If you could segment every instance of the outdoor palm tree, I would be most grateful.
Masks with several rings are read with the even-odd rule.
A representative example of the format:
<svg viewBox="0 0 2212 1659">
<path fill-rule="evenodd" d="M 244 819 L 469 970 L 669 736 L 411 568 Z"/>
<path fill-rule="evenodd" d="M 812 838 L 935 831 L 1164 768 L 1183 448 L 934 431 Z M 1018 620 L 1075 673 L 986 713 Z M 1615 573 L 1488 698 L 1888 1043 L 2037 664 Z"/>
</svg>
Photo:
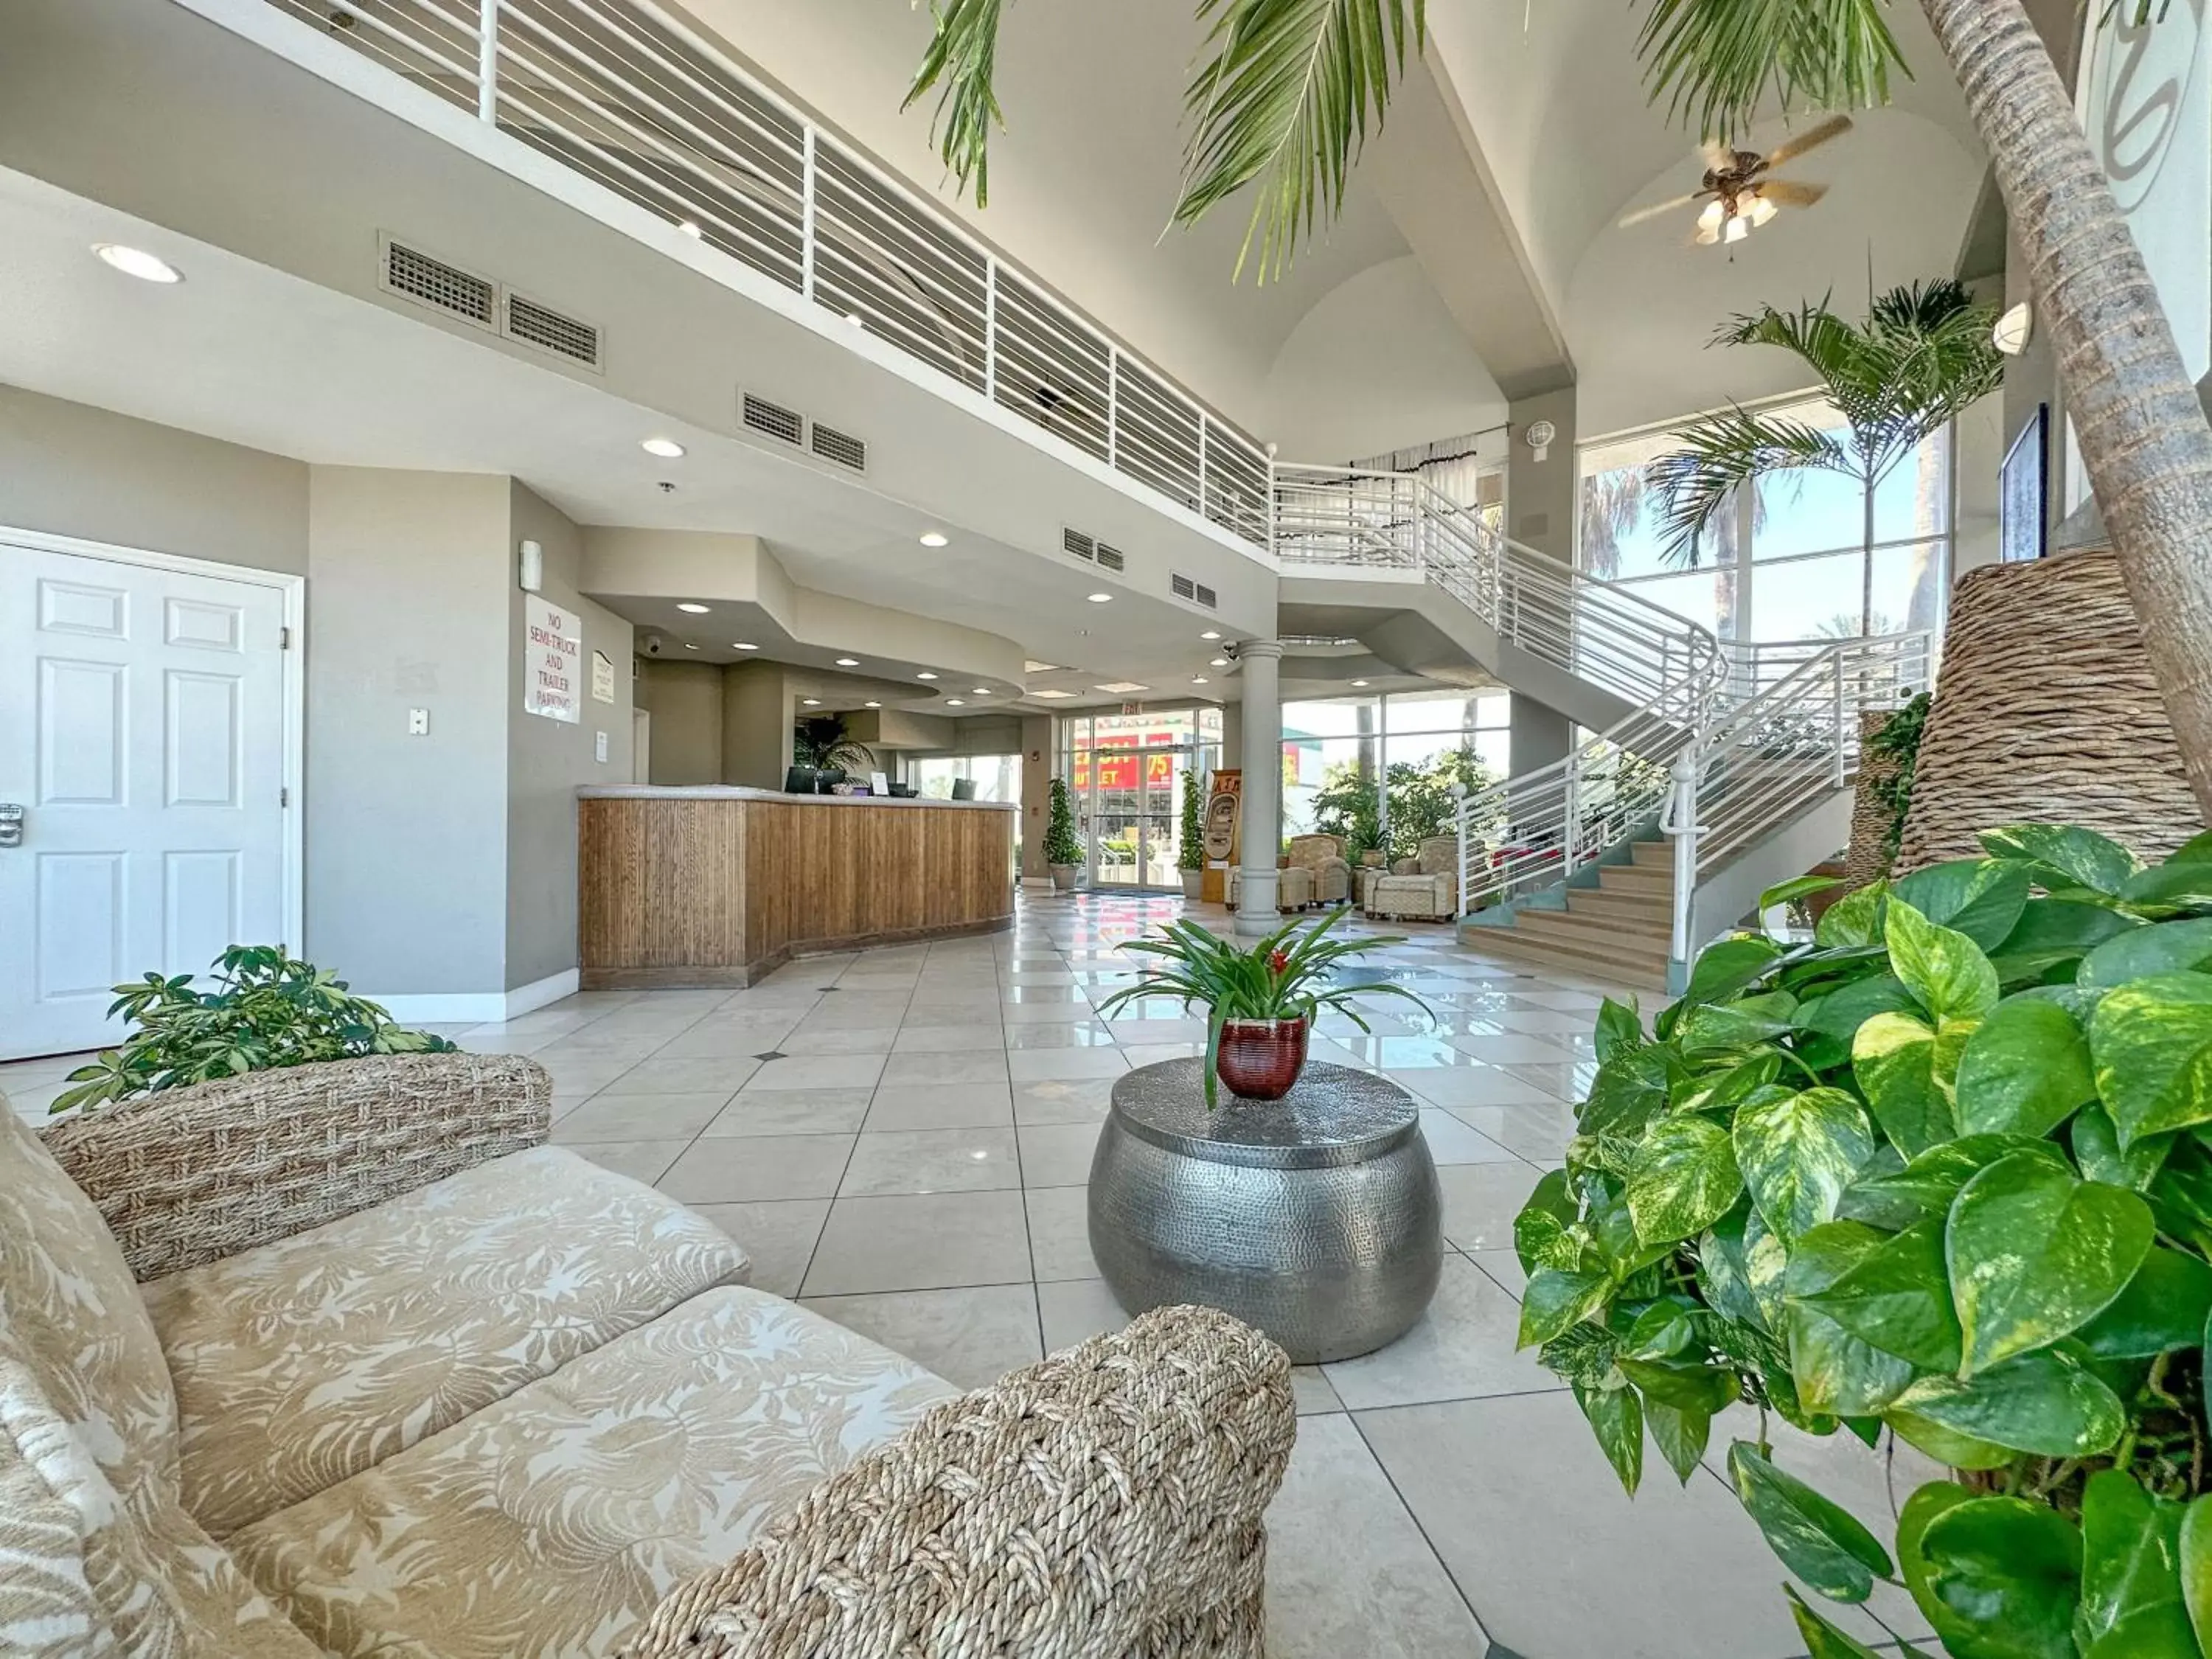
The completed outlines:
<svg viewBox="0 0 2212 1659">
<path fill-rule="evenodd" d="M 1736 408 L 1698 422 L 1680 434 L 1680 447 L 1652 461 L 1645 475 L 1662 496 L 1666 556 L 1694 566 L 1707 531 L 1731 522 L 1738 491 L 1763 476 L 1812 471 L 1838 473 L 1858 483 L 1863 502 L 1863 617 L 1871 627 L 1876 489 L 1894 469 L 1915 457 L 1922 443 L 2000 383 L 2002 362 L 1990 339 L 1995 309 L 1976 305 L 1955 281 L 1945 279 L 1892 289 L 1875 299 L 1864 325 L 1852 325 L 1820 303 L 1738 317 L 1717 335 L 1715 344 L 1763 344 L 1789 349 L 1820 378 L 1828 399 L 1847 422 L 1841 434 L 1786 417 Z"/>
<path fill-rule="evenodd" d="M 2212 436 L 2140 253 L 2075 118 L 2067 90 L 2020 0 L 1920 0 L 1990 154 L 2045 324 L 2050 330 L 2088 475 L 2114 543 L 2196 795 L 2212 817 Z M 1188 88 L 1187 162 L 1174 220 L 1187 224 L 1241 189 L 1255 191 L 1246 257 L 1257 239 L 1262 276 L 1287 265 L 1299 239 L 1340 206 L 1345 180 L 1371 123 L 1380 125 L 1409 39 L 1419 48 L 1424 0 L 1196 0 L 1211 29 Z M 1900 55 L 1883 19 L 1889 0 L 1650 0 L 1637 44 L 1651 93 L 1706 137 L 1741 133 L 1763 109 L 1841 109 L 1882 104 Z M 936 28 L 908 99 L 941 87 L 936 137 L 949 167 L 985 198 L 988 134 L 1000 112 L 993 87 L 997 30 L 1006 0 L 933 0 Z M 2156 0 L 2124 0 L 2138 16 L 2148 17 Z"/>
</svg>

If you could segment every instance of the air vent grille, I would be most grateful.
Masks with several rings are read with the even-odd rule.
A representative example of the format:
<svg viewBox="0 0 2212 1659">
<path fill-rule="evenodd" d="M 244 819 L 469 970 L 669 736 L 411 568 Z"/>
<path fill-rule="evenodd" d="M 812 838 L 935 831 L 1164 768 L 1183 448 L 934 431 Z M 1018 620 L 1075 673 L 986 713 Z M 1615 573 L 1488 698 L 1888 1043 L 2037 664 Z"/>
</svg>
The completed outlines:
<svg viewBox="0 0 2212 1659">
<path fill-rule="evenodd" d="M 595 368 L 599 366 L 600 332 L 595 326 L 556 312 L 515 293 L 507 295 L 506 311 L 507 336 L 514 339 Z"/>
<path fill-rule="evenodd" d="M 805 421 L 799 413 L 747 392 L 742 396 L 742 422 L 744 427 L 794 446 L 800 445 L 803 441 Z"/>
<path fill-rule="evenodd" d="M 1086 561 L 1096 561 L 1097 549 L 1094 538 L 1086 533 L 1073 528 L 1063 527 L 1063 550 L 1073 556 Z"/>
<path fill-rule="evenodd" d="M 1171 591 L 1175 596 L 1212 609 L 1217 605 L 1217 595 L 1213 589 L 1185 575 L 1170 573 Z"/>
<path fill-rule="evenodd" d="M 386 242 L 383 285 L 391 291 L 485 327 L 495 326 L 496 286 L 491 282 L 397 242 Z"/>
<path fill-rule="evenodd" d="M 1103 543 L 1097 543 L 1096 547 L 1096 561 L 1102 568 L 1118 572 L 1124 570 L 1126 563 L 1125 556 L 1120 550 Z"/>
<path fill-rule="evenodd" d="M 814 455 L 861 473 L 866 471 L 867 446 L 865 441 L 816 422 L 811 428 L 811 447 Z"/>
</svg>

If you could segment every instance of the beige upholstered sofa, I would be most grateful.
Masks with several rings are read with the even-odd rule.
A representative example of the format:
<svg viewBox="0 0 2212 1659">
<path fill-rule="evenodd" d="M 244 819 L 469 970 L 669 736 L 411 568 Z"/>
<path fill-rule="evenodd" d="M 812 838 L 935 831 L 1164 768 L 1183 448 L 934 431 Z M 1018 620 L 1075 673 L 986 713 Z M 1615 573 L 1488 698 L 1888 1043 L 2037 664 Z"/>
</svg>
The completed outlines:
<svg viewBox="0 0 2212 1659">
<path fill-rule="evenodd" d="M 1413 859 L 1399 860 L 1389 874 L 1373 878 L 1369 883 L 1364 908 L 1370 917 L 1406 920 L 1448 920 L 1456 915 L 1458 842 L 1455 836 L 1437 836 L 1423 839 Z"/>
<path fill-rule="evenodd" d="M 1294 837 L 1289 842 L 1289 866 L 1305 870 L 1310 873 L 1312 890 L 1310 902 L 1341 903 L 1350 896 L 1350 875 L 1343 837 L 1325 834 L 1310 834 Z"/>
<path fill-rule="evenodd" d="M 651 1189 L 546 1145 L 550 1089 L 543 1070 L 517 1057 L 392 1057 L 271 1073 L 162 1094 L 35 1132 L 0 1102 L 0 1649 L 46 1659 L 315 1659 L 323 1655 L 453 1659 L 761 1656 L 763 1659 L 1258 1653 L 1266 1507 L 1294 1433 L 1287 1366 L 1279 1349 L 1222 1314 L 1167 1309 L 966 1396 L 902 1358 L 783 1300 L 746 1288 L 744 1254 L 711 1224 Z"/>
</svg>

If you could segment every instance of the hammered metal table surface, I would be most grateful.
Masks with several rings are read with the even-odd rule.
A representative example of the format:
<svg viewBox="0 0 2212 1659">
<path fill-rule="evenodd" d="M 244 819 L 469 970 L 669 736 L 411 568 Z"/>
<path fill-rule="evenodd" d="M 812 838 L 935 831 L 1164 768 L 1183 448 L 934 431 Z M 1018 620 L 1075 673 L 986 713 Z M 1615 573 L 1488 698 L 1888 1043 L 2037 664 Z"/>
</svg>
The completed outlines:
<svg viewBox="0 0 2212 1659">
<path fill-rule="evenodd" d="M 1440 1191 L 1413 1098 L 1384 1078 L 1326 1063 L 1312 1062 L 1281 1102 L 1244 1101 L 1224 1091 L 1214 1111 L 1204 1104 L 1202 1061 L 1180 1059 L 1133 1070 L 1116 1080 L 1088 1186 L 1092 1250 L 1115 1297 L 1130 1313 L 1190 1301 L 1221 1308 L 1265 1330 L 1300 1364 L 1348 1358 L 1390 1342 L 1420 1318 L 1437 1285 L 1443 1257 Z"/>
</svg>

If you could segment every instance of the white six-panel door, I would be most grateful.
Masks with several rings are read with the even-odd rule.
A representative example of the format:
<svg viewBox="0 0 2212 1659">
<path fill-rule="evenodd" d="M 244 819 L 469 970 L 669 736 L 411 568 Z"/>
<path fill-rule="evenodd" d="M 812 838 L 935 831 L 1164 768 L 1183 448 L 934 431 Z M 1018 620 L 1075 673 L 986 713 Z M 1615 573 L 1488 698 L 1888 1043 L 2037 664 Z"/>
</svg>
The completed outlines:
<svg viewBox="0 0 2212 1659">
<path fill-rule="evenodd" d="M 230 943 L 283 943 L 287 914 L 285 592 L 280 586 L 7 544 L 0 536 L 0 802 L 23 808 L 21 844 L 0 848 L 0 1060 L 111 1044 L 121 1033 L 105 1016 L 113 985 L 149 971 L 200 973 Z"/>
</svg>

